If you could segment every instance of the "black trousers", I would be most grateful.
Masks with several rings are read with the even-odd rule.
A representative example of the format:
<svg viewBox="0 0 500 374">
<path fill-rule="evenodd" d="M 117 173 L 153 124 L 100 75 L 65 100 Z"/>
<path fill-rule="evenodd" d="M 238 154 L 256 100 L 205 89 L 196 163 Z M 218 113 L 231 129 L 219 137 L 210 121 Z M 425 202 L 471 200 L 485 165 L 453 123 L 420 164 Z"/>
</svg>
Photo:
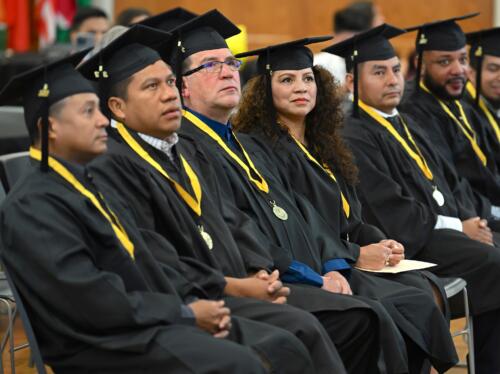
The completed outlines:
<svg viewBox="0 0 500 374">
<path fill-rule="evenodd" d="M 427 358 L 438 371 L 445 371 L 454 365 L 458 359 L 450 333 L 448 322 L 435 302 L 429 289 L 429 282 L 418 273 L 403 273 L 389 279 L 353 269 L 350 275 L 349 282 L 354 293 L 360 295 L 378 300 L 383 306 L 395 323 L 405 339 L 410 373 L 420 373 L 425 360 Z M 407 285 L 421 283 L 422 285 L 418 288 Z"/>
<path fill-rule="evenodd" d="M 225 298 L 226 304 L 231 310 L 233 315 L 261 322 L 284 329 L 296 336 L 306 347 L 314 365 L 315 370 L 317 374 L 337 373 L 341 374 L 347 372 L 338 353 L 327 332 L 316 318 L 310 313 L 287 304 L 283 305 L 279 305 L 253 299 L 229 297 Z M 343 312 L 346 325 L 345 329 L 347 332 L 347 326 L 353 326 L 357 323 L 358 317 L 353 314 Z M 360 337 L 370 342 L 372 333 L 368 331 L 370 326 L 364 329 L 362 327 L 368 323 L 360 322 Z M 353 342 L 361 342 L 361 339 L 357 339 L 353 335 Z M 341 330 L 339 323 L 336 333 Z M 362 344 L 366 344 L 363 340 Z"/>
<path fill-rule="evenodd" d="M 477 374 L 500 374 L 500 322 L 499 324 L 500 309 L 474 316 L 473 320 L 474 334 L 474 344 L 476 371 Z"/>
<path fill-rule="evenodd" d="M 395 374 L 408 373 L 408 359 L 403 339 L 397 327 L 381 303 L 375 300 L 358 296 L 351 296 L 332 293 L 316 287 L 292 284 L 288 303 L 295 306 L 309 311 L 319 319 L 336 347 L 349 373 L 370 374 L 382 373 Z"/>
<path fill-rule="evenodd" d="M 375 373 L 378 357 L 377 350 L 373 347 L 377 345 L 377 335 L 373 329 L 376 324 L 376 318 L 374 314 L 366 310 L 361 309 L 357 310 L 354 309 L 347 312 L 330 311 L 326 312 L 318 312 L 314 314 L 322 324 L 338 348 L 339 353 L 344 360 L 349 373 Z M 358 321 L 357 327 L 350 331 L 345 327 L 352 325 L 352 321 Z M 362 355 L 360 352 L 366 352 Z"/>
<path fill-rule="evenodd" d="M 156 330 L 156 334 L 147 350 L 143 352 L 129 352 L 104 350 L 96 347 L 86 349 L 77 354 L 50 364 L 56 374 L 75 373 L 117 374 L 119 373 L 132 374 L 197 373 L 244 373 L 251 374 L 256 373 L 263 374 L 267 372 L 258 355 L 251 347 L 240 345 L 226 339 L 217 339 L 195 327 L 179 325 L 171 325 Z M 279 343 L 280 338 L 273 343 Z"/>
</svg>

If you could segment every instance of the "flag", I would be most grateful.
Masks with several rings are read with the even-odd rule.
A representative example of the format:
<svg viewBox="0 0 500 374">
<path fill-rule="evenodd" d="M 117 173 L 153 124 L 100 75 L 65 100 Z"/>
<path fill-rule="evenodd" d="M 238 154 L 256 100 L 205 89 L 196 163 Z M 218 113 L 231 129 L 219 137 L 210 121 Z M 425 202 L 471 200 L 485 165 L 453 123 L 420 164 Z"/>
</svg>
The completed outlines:
<svg viewBox="0 0 500 374">
<path fill-rule="evenodd" d="M 56 14 L 57 34 L 56 41 L 62 43 L 69 42 L 69 32 L 71 25 L 71 23 L 76 11 L 76 0 L 56 0 Z"/>
<path fill-rule="evenodd" d="M 56 42 L 64 43 L 69 41 L 69 32 L 72 20 L 76 11 L 76 0 L 36 0 L 37 12 L 39 43 L 40 49 Z"/>
<path fill-rule="evenodd" d="M 5 13 L 4 15 L 8 30 L 8 47 L 18 52 L 24 52 L 29 50 L 30 46 L 30 8 L 28 0 L 3 0 L 3 9 Z"/>
<path fill-rule="evenodd" d="M 4 51 L 7 47 L 7 31 L 6 16 L 4 0 L 0 0 L 0 51 Z"/>
<path fill-rule="evenodd" d="M 91 0 L 77 0 L 77 4 L 79 8 L 85 7 L 89 7 L 93 5 L 93 1 Z"/>
<path fill-rule="evenodd" d="M 36 0 L 36 17 L 37 27 L 39 39 L 39 48 L 41 49 L 45 47 L 54 43 L 56 39 L 56 0 Z"/>
</svg>

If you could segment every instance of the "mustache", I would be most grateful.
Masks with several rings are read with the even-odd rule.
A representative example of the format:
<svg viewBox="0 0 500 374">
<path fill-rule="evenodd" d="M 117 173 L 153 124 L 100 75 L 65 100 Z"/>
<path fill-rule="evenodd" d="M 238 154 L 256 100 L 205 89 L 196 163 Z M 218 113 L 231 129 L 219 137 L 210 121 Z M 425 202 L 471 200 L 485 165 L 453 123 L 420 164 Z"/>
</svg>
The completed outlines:
<svg viewBox="0 0 500 374">
<path fill-rule="evenodd" d="M 458 77 L 452 78 L 448 80 L 442 85 L 439 84 L 434 81 L 429 74 L 424 74 L 424 82 L 429 89 L 440 98 L 446 100 L 451 100 L 460 99 L 464 93 L 464 89 L 460 94 L 456 95 L 450 95 L 447 91 L 445 87 L 447 83 L 453 82 L 457 80 L 463 80 L 464 84 L 463 87 L 465 87 L 465 77 Z"/>
<path fill-rule="evenodd" d="M 457 78 L 453 78 L 446 80 L 446 84 L 454 83 L 459 82 L 460 82 L 464 85 L 466 84 L 466 80 L 465 77 L 455 77 Z"/>
</svg>

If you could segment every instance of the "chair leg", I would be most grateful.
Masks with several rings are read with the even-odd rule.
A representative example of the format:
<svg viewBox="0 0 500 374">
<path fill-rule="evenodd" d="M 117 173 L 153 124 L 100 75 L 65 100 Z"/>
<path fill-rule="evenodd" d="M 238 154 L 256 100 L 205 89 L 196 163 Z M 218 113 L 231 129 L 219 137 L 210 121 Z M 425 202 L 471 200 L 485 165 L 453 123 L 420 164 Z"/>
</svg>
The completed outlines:
<svg viewBox="0 0 500 374">
<path fill-rule="evenodd" d="M 12 309 L 12 315 L 10 327 L 10 336 L 11 334 L 10 343 L 10 347 L 11 367 L 11 374 L 15 374 L 15 354 L 14 333 L 14 326 L 16 315 L 17 309 L 15 305 Z"/>
<path fill-rule="evenodd" d="M 466 322 L 466 326 L 465 330 L 467 335 L 468 353 L 468 374 L 475 374 L 475 362 L 474 347 L 473 324 L 473 318 L 470 314 L 469 308 L 468 295 L 466 286 L 463 290 L 465 311 Z"/>
<path fill-rule="evenodd" d="M 2 343 L 0 345 L 0 373 L 3 374 L 4 374 L 3 361 L 3 356 L 4 348 L 3 350 L 4 345 L 3 342 L 8 336 L 10 332 L 9 331 L 9 324 L 8 322 L 7 327 L 5 334 L 2 339 Z M 6 300 L 0 299 L 0 302 L 7 302 Z M 7 310 L 9 310 L 9 306 L 6 306 Z M 10 313 L 8 312 L 7 312 L 8 314 Z"/>
<path fill-rule="evenodd" d="M 15 374 L 15 362 L 13 336 L 14 338 L 13 330 L 15 314 L 15 307 L 11 307 L 11 305 L 8 300 L 4 299 L 5 298 L 0 298 L 0 302 L 6 306 L 8 318 L 8 323 L 7 330 L 4 336 L 0 345 L 0 353 L 3 358 L 3 353 L 8 340 L 10 344 L 9 355 L 10 359 L 11 373 Z M 3 372 L 3 366 L 2 368 L 2 374 Z"/>
</svg>

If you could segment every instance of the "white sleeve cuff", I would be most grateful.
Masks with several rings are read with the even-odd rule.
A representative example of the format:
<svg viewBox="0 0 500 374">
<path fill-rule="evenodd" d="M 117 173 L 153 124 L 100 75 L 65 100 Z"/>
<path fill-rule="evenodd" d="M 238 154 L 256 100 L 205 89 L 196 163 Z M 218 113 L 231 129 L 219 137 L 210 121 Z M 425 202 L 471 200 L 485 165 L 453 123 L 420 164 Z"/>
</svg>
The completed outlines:
<svg viewBox="0 0 500 374">
<path fill-rule="evenodd" d="M 462 222 L 458 218 L 440 215 L 439 216 L 438 214 L 436 223 L 434 229 L 450 229 L 462 232 L 463 231 L 463 227 Z"/>
<path fill-rule="evenodd" d="M 492 205 L 491 208 L 491 214 L 493 217 L 494 218 L 498 220 L 500 219 L 500 207 Z"/>
</svg>

